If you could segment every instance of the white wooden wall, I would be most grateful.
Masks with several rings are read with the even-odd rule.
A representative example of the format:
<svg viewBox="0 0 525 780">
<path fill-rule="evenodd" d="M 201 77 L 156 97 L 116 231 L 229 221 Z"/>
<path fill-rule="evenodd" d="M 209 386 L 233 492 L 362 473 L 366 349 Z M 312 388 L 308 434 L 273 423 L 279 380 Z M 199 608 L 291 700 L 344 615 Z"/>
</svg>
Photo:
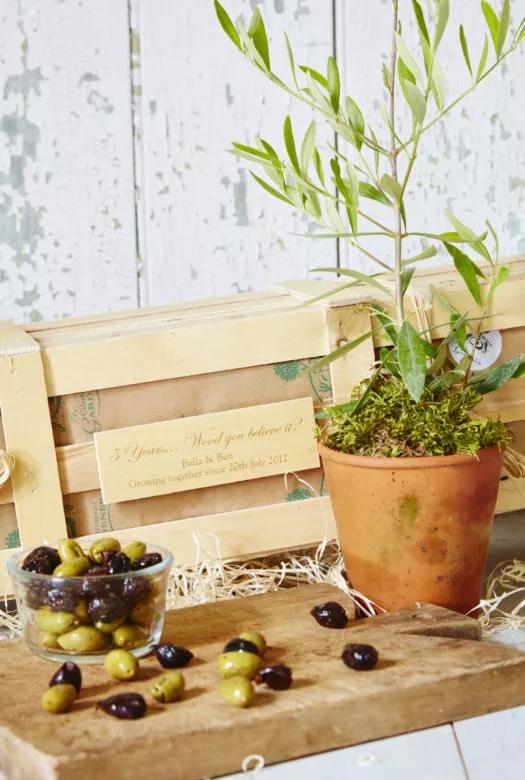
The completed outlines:
<svg viewBox="0 0 525 780">
<path fill-rule="evenodd" d="M 273 281 L 304 275 L 307 268 L 320 263 L 335 265 L 339 256 L 335 242 L 306 240 L 290 234 L 308 231 L 308 221 L 260 191 L 250 178 L 245 165 L 225 152 L 231 140 L 250 141 L 257 132 L 278 144 L 284 115 L 292 109 L 295 126 L 305 129 L 309 112 L 289 106 L 289 100 L 243 60 L 218 27 L 211 0 L 0 0 L 0 317 L 28 321 L 263 288 Z M 439 128 L 430 132 L 420 158 L 408 217 L 422 231 L 444 227 L 443 208 L 447 206 L 480 228 L 488 216 L 500 232 L 505 253 L 525 252 L 524 48 Z M 383 97 L 379 65 L 389 48 L 390 1 L 380 0 L 223 0 L 230 13 L 247 17 L 259 1 L 271 34 L 275 61 L 284 73 L 287 68 L 282 31 L 287 30 L 300 62 L 324 71 L 327 56 L 335 49 L 348 90 L 373 117 Z M 466 83 L 466 72 L 455 36 L 460 19 L 466 20 L 473 49 L 480 46 L 483 27 L 478 0 L 454 0 L 444 63 L 452 96 Z M 365 268 L 361 258 L 342 245 L 339 252 L 341 263 Z M 513 0 L 514 24 L 525 15 L 525 0 Z M 410 0 L 401 0 L 402 12 L 411 17 Z M 408 39 L 414 35 L 413 25 L 406 23 Z"/>
</svg>

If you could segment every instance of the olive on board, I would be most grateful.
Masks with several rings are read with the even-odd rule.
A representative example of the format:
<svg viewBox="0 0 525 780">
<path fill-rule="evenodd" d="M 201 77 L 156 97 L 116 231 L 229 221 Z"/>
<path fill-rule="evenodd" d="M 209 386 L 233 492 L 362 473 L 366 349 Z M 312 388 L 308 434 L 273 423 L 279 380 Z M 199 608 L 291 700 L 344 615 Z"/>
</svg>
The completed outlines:
<svg viewBox="0 0 525 780">
<path fill-rule="evenodd" d="M 22 569 L 26 571 L 42 574 L 51 575 L 56 567 L 61 563 L 57 549 L 46 546 L 39 546 L 26 555 L 22 564 Z"/>
<path fill-rule="evenodd" d="M 80 545 L 73 539 L 66 538 L 58 540 L 58 554 L 62 563 L 73 560 L 77 558 L 82 558 L 86 557 Z"/>
<path fill-rule="evenodd" d="M 93 626 L 79 626 L 72 630 L 59 636 L 57 642 L 62 649 L 72 652 L 79 653 L 85 653 L 97 651 L 105 647 L 108 641 L 108 637 Z"/>
<path fill-rule="evenodd" d="M 47 689 L 43 694 L 41 698 L 41 707 L 47 712 L 58 714 L 64 712 L 70 708 L 77 696 L 77 692 L 74 686 L 69 684 L 57 684 Z"/>
<path fill-rule="evenodd" d="M 253 654 L 259 655 L 259 650 L 257 646 L 251 641 L 238 637 L 229 641 L 225 646 L 223 650 L 223 653 L 238 651 L 239 652 L 249 652 Z"/>
<path fill-rule="evenodd" d="M 284 690 L 289 688 L 292 683 L 292 673 L 290 668 L 282 664 L 275 664 L 277 665 L 268 666 L 260 670 L 256 675 L 255 682 L 258 684 L 264 683 L 270 688 L 276 690 Z"/>
<path fill-rule="evenodd" d="M 139 665 L 137 659 L 127 649 L 113 649 L 105 655 L 104 664 L 104 668 L 110 675 L 116 679 L 125 681 L 133 679 L 136 675 Z"/>
<path fill-rule="evenodd" d="M 44 606 L 35 612 L 35 618 L 36 624 L 41 631 L 56 634 L 63 634 L 78 624 L 78 619 L 75 614 L 67 612 L 54 612 L 48 606 Z"/>
<path fill-rule="evenodd" d="M 227 678 L 240 676 L 249 679 L 254 678 L 262 665 L 262 661 L 259 656 L 248 652 L 238 652 L 221 653 L 218 658 L 217 663 L 218 670 L 222 677 Z"/>
<path fill-rule="evenodd" d="M 146 702 L 141 694 L 135 693 L 124 693 L 111 696 L 99 702 L 97 706 L 108 714 L 121 719 L 137 719 L 141 718 L 146 714 L 147 708 Z"/>
<path fill-rule="evenodd" d="M 172 671 L 164 674 L 155 679 L 150 689 L 151 696 L 157 701 L 164 703 L 172 702 L 180 699 L 184 692 L 185 686 L 185 680 L 183 674 L 179 672 Z"/>
<path fill-rule="evenodd" d="M 146 553 L 146 546 L 143 542 L 137 541 L 132 542 L 123 549 L 123 551 L 127 556 L 132 564 L 139 558 Z"/>
<path fill-rule="evenodd" d="M 147 640 L 147 636 L 139 626 L 130 624 L 126 624 L 120 626 L 113 631 L 112 638 L 113 643 L 116 647 L 123 648 L 135 648 L 145 644 Z"/>
<path fill-rule="evenodd" d="M 92 543 L 89 549 L 89 557 L 94 563 L 99 564 L 104 563 L 104 558 L 103 553 L 108 552 L 115 553 L 121 551 L 121 544 L 117 539 L 109 537 L 105 537 L 96 540 Z"/>
<path fill-rule="evenodd" d="M 253 684 L 249 680 L 242 676 L 234 676 L 223 680 L 220 686 L 220 693 L 223 699 L 234 706 L 242 708 L 249 706 L 252 702 L 254 697 L 254 689 Z"/>
<path fill-rule="evenodd" d="M 50 687 L 61 684 L 68 684 L 73 686 L 79 694 L 82 682 L 81 670 L 76 663 L 67 660 L 55 673 L 51 679 L 49 685 Z"/>
<path fill-rule="evenodd" d="M 371 670 L 376 666 L 378 659 L 378 654 L 376 650 L 373 646 L 365 644 L 357 644 L 353 643 L 345 645 L 342 655 L 343 662 L 350 668 L 356 670 Z"/>
<path fill-rule="evenodd" d="M 340 629 L 346 627 L 348 620 L 347 614 L 342 606 L 336 602 L 327 602 L 312 608 L 311 613 L 312 615 L 319 624 L 324 627 Z"/>
<path fill-rule="evenodd" d="M 88 559 L 84 557 L 77 557 L 63 562 L 56 567 L 53 572 L 53 577 L 77 577 L 85 574 L 90 567 L 90 563 Z"/>
<path fill-rule="evenodd" d="M 258 654 L 262 657 L 266 651 L 267 647 L 266 641 L 263 635 L 257 632 L 243 632 L 239 634 L 239 638 L 245 640 L 249 641 L 256 645 L 258 650 Z"/>
<path fill-rule="evenodd" d="M 169 643 L 161 643 L 156 647 L 155 654 L 157 659 L 163 668 L 172 669 L 181 668 L 187 666 L 193 658 L 193 653 L 185 648 Z"/>
</svg>

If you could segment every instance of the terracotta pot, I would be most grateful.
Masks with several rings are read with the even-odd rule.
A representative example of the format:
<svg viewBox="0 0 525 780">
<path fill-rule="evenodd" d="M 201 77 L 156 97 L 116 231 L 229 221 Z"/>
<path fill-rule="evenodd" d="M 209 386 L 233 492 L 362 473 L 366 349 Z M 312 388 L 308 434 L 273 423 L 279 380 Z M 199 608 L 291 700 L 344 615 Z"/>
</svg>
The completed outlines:
<svg viewBox="0 0 525 780">
<path fill-rule="evenodd" d="M 386 610 L 393 610 L 421 600 L 466 613 L 479 603 L 504 453 L 495 447 L 480 451 L 477 458 L 467 455 L 401 458 L 396 459 L 355 456 L 338 452 L 319 444 L 348 577 L 354 587 Z"/>
</svg>

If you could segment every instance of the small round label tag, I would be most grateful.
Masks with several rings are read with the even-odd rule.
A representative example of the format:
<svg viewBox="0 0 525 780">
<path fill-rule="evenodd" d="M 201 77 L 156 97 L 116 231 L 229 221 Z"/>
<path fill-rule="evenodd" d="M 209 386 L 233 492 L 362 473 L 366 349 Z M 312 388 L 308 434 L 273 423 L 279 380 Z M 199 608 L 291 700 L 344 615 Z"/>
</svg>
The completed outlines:
<svg viewBox="0 0 525 780">
<path fill-rule="evenodd" d="M 501 333 L 496 330 L 482 332 L 478 338 L 472 363 L 471 371 L 480 371 L 490 367 L 496 362 L 501 353 L 502 347 L 502 340 Z M 457 364 L 464 358 L 466 354 L 453 338 L 450 343 L 449 349 L 451 357 Z M 468 334 L 464 344 L 471 355 L 474 345 L 474 334 Z"/>
</svg>

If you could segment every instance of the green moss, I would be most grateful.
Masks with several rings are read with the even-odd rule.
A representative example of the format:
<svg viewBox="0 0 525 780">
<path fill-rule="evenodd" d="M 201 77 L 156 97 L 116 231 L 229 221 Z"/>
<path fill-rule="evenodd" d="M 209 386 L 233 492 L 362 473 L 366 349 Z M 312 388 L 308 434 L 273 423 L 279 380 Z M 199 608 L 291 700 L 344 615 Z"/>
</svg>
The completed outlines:
<svg viewBox="0 0 525 780">
<path fill-rule="evenodd" d="M 473 418 L 470 413 L 482 398 L 469 388 L 463 390 L 453 389 L 440 392 L 439 397 L 435 397 L 426 390 L 421 401 L 415 402 L 402 384 L 379 376 L 354 413 L 328 409 L 332 420 L 319 436 L 328 447 L 345 453 L 370 456 L 387 457 L 433 456 L 466 453 L 474 454 L 484 448 L 496 445 L 501 446 L 510 440 L 510 435 L 505 425 L 499 420 Z M 356 388 L 354 399 L 362 398 L 367 385 L 363 383 Z"/>
</svg>

